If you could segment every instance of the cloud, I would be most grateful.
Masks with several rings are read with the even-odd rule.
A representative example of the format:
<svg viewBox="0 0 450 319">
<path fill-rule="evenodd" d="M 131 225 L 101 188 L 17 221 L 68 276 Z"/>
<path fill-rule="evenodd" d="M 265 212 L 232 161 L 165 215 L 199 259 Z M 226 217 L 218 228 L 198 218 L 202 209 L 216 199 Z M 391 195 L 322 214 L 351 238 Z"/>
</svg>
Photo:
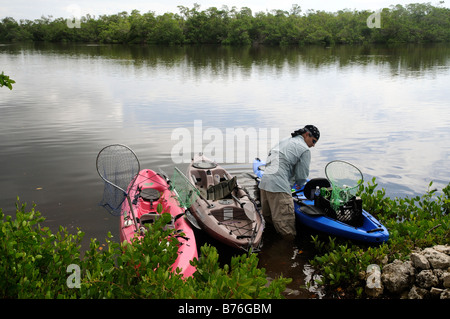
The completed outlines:
<svg viewBox="0 0 450 319">
<path fill-rule="evenodd" d="M 28 19 L 32 20 L 51 15 L 55 18 L 63 17 L 64 18 L 72 16 L 72 11 L 67 9 L 75 7 L 80 9 L 82 15 L 90 14 L 96 16 L 106 14 L 113 14 L 124 11 L 130 12 L 135 9 L 143 13 L 150 11 L 160 14 L 167 12 L 179 13 L 178 7 L 179 5 L 192 8 L 195 2 L 199 4 L 202 11 L 213 6 L 219 8 L 225 5 L 230 9 L 234 6 L 238 8 L 247 7 L 251 8 L 254 13 L 262 11 L 264 12 L 276 9 L 289 11 L 294 3 L 299 4 L 305 13 L 308 9 L 321 10 L 335 12 L 342 9 L 370 10 L 374 11 L 384 7 L 399 4 L 405 5 L 415 1 L 409 0 L 371 0 L 367 1 L 345 0 L 304 0 L 300 1 L 290 0 L 268 1 L 252 0 L 248 0 L 244 2 L 236 0 L 162 0 L 155 1 L 141 0 L 131 0 L 127 1 L 117 0 L 14 0 L 5 5 L 0 6 L 0 19 L 9 16 L 17 20 L 24 19 Z M 450 5 L 444 4 L 445 8 Z"/>
</svg>

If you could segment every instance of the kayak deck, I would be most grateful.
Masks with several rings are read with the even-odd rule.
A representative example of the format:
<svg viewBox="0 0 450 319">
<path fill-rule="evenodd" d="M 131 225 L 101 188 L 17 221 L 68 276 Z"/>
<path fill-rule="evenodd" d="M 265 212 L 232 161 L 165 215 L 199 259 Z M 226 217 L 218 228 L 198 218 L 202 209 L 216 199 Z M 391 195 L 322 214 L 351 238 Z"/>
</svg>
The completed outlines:
<svg viewBox="0 0 450 319">
<path fill-rule="evenodd" d="M 172 216 L 172 221 L 167 227 L 173 228 L 179 233 L 183 233 L 183 236 L 177 237 L 180 243 L 178 251 L 178 256 L 173 265 L 173 269 L 180 268 L 184 277 L 189 277 L 197 270 L 189 262 L 198 257 L 197 248 L 194 232 L 190 225 L 186 220 L 184 214 L 185 210 L 180 207 L 176 198 L 176 194 L 172 191 L 164 178 L 155 172 L 149 169 L 145 169 L 140 171 L 132 187 L 128 190 L 130 198 L 132 199 L 132 207 L 137 220 L 139 224 L 144 225 L 148 223 L 153 223 L 159 216 L 157 210 L 158 204 L 162 205 L 162 212 L 169 212 Z M 135 223 L 131 217 L 129 202 L 125 200 L 122 206 L 122 212 L 120 224 L 120 240 L 132 243 L 136 233 Z"/>
<path fill-rule="evenodd" d="M 304 212 L 300 204 L 294 203 L 296 217 L 299 222 L 304 225 L 315 230 L 329 234 L 345 238 L 368 243 L 377 244 L 381 244 L 389 239 L 389 234 L 386 228 L 381 223 L 365 210 L 362 211 L 362 225 L 355 227 L 324 215 L 309 215 Z M 310 200 L 304 200 L 303 204 L 314 206 L 314 201 Z"/>
<path fill-rule="evenodd" d="M 201 228 L 212 237 L 227 245 L 232 247 L 246 250 L 259 251 L 261 246 L 264 227 L 264 220 L 253 201 L 237 182 L 237 178 L 232 176 L 222 167 L 202 155 L 194 158 L 188 168 L 187 175 L 190 182 L 199 192 L 199 196 L 190 208 L 192 214 Z"/>
</svg>

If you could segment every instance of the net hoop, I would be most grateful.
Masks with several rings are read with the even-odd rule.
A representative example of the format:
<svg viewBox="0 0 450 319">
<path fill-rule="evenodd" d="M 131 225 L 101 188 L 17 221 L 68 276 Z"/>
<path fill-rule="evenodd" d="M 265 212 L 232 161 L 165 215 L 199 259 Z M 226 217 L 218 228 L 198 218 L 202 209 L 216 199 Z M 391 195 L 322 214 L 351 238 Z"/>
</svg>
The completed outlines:
<svg viewBox="0 0 450 319">
<path fill-rule="evenodd" d="M 102 201 L 100 204 L 104 207 L 113 215 L 121 215 L 121 206 L 124 200 L 128 197 L 128 193 L 134 184 L 140 170 L 140 164 L 137 155 L 127 146 L 120 144 L 112 144 L 101 149 L 96 158 L 96 167 L 99 175 L 105 183 L 104 193 Z"/>
<path fill-rule="evenodd" d="M 117 185 L 108 179 L 108 176 L 104 176 L 106 171 L 101 169 L 103 165 L 102 161 L 103 157 L 108 156 L 107 152 L 114 148 L 118 149 L 122 148 L 128 152 L 134 157 L 137 168 L 134 175 L 133 173 L 133 178 L 128 182 L 135 180 L 140 170 L 140 164 L 137 156 L 133 150 L 126 145 L 118 144 L 113 144 L 105 147 L 98 153 L 96 160 L 96 165 L 97 171 L 99 175 L 104 181 L 121 190 L 125 193 L 127 192 L 128 183 L 126 186 L 122 185 Z M 110 151 L 110 155 L 117 155 Z"/>
<path fill-rule="evenodd" d="M 340 160 L 336 160 L 328 163 L 325 168 L 325 173 L 332 186 L 332 194 L 330 201 L 333 208 L 337 211 L 339 207 L 346 203 L 355 196 L 359 187 L 363 182 L 363 174 L 356 166 L 348 162 Z"/>
<path fill-rule="evenodd" d="M 354 165 L 348 162 L 340 160 L 335 160 L 328 163 L 325 168 L 325 173 L 327 178 L 333 186 L 334 185 L 343 188 L 347 185 L 347 188 L 354 188 L 358 186 L 363 183 L 363 175 L 361 171 Z M 343 171 L 340 171 L 339 166 L 347 168 L 348 173 L 346 177 L 345 174 L 339 174 Z M 344 184 L 341 180 L 352 181 L 356 183 L 353 185 Z M 360 178 L 355 178 L 357 176 Z"/>
</svg>

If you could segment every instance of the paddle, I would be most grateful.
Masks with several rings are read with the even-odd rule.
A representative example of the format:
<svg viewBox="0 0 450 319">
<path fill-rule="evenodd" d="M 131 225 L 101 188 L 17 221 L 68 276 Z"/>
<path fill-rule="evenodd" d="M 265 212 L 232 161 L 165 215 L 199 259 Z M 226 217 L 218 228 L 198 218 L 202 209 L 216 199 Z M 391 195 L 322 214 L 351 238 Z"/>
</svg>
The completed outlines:
<svg viewBox="0 0 450 319">
<path fill-rule="evenodd" d="M 247 172 L 246 175 L 250 177 L 250 178 L 255 180 L 255 181 L 259 183 L 261 179 L 257 176 L 253 174 Z"/>
</svg>

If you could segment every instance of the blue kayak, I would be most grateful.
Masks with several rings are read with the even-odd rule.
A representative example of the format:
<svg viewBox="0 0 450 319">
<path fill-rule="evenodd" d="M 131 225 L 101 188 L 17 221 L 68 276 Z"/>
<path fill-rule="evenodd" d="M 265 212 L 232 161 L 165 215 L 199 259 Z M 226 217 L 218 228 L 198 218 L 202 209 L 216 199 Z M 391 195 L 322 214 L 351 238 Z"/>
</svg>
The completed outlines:
<svg viewBox="0 0 450 319">
<path fill-rule="evenodd" d="M 348 223 L 338 220 L 315 205 L 315 200 L 305 197 L 305 189 L 307 187 L 306 194 L 309 194 L 310 188 L 314 189 L 316 184 L 323 186 L 329 182 L 325 179 L 313 179 L 308 182 L 304 188 L 300 189 L 296 189 L 294 184 L 292 192 L 294 203 L 296 218 L 302 224 L 312 229 L 325 233 L 357 241 L 373 244 L 380 244 L 389 240 L 389 233 L 385 226 L 381 224 L 378 220 L 365 210 L 361 208 L 362 212 L 357 223 Z M 258 158 L 253 161 L 253 172 L 259 178 L 263 177 L 265 163 Z M 311 181 L 314 185 L 312 186 L 308 185 Z"/>
</svg>

